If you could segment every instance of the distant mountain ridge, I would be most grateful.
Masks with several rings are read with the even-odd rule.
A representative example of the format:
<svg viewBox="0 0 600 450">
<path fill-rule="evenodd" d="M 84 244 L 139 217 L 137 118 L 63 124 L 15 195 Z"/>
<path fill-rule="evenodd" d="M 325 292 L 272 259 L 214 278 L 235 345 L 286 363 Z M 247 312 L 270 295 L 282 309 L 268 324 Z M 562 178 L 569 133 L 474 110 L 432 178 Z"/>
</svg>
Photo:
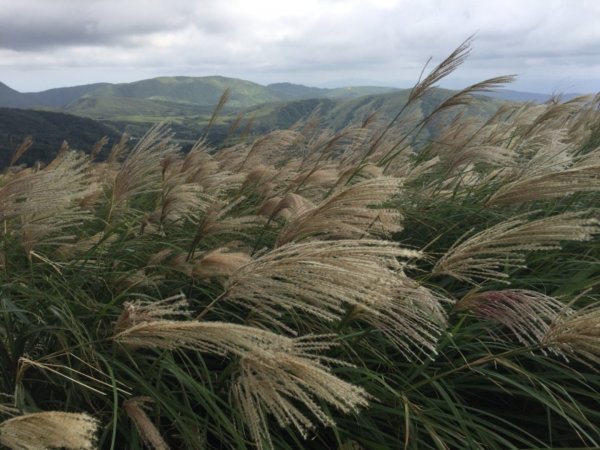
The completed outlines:
<svg viewBox="0 0 600 450">
<path fill-rule="evenodd" d="M 38 92 L 21 93 L 0 82 L 0 107 L 25 108 L 40 107 L 59 108 L 63 108 L 76 99 L 110 83 L 99 83 L 70 87 L 56 88 Z"/>
<path fill-rule="evenodd" d="M 315 98 L 349 99 L 369 95 L 391 92 L 398 89 L 373 86 L 364 86 L 337 88 L 332 89 L 311 87 L 292 83 L 277 83 L 264 86 L 250 81 L 219 76 L 195 77 L 177 76 L 173 77 L 160 77 L 128 83 L 101 83 L 53 89 L 35 93 L 21 93 L 0 82 L 0 107 L 33 108 L 31 107 L 64 109 L 69 110 L 70 105 L 85 98 L 95 97 L 112 98 L 129 98 L 175 102 L 207 106 L 214 106 L 225 89 L 230 88 L 230 97 L 227 105 L 231 108 L 244 108 L 266 103 Z"/>
<path fill-rule="evenodd" d="M 216 104 L 224 91 L 229 88 L 229 99 L 210 131 L 208 141 L 217 146 L 229 136 L 231 124 L 239 123 L 238 132 L 246 128 L 253 133 L 263 133 L 276 129 L 284 129 L 317 113 L 322 126 L 338 130 L 352 123 L 360 123 L 374 111 L 378 120 L 387 121 L 401 109 L 407 100 L 410 90 L 376 86 L 354 86 L 339 88 L 322 88 L 290 83 L 275 83 L 264 86 L 250 81 L 219 76 L 197 77 L 157 77 L 129 83 L 100 83 L 47 90 L 40 92 L 21 93 L 0 82 L 0 167 L 24 136 L 33 135 L 36 147 L 31 148 L 28 158 L 42 158 L 58 151 L 63 138 L 76 148 L 89 149 L 95 141 L 104 135 L 110 135 L 111 141 L 124 132 L 135 138 L 140 137 L 156 122 L 169 121 L 182 147 L 187 149 L 203 133 Z M 479 117 L 489 117 L 506 100 L 543 102 L 549 100 L 549 95 L 500 90 L 487 96 L 479 96 L 476 102 L 466 107 L 463 112 Z M 447 89 L 435 88 L 406 112 L 414 119 L 427 116 L 436 106 L 455 92 Z M 439 123 L 434 121 L 423 130 L 421 137 L 427 139 L 434 136 Z M 568 94 L 562 98 L 570 98 L 576 94 Z"/>
<path fill-rule="evenodd" d="M 144 109 L 152 109 L 154 101 L 165 102 L 184 103 L 202 106 L 214 106 L 225 89 L 230 88 L 230 96 L 227 106 L 235 109 L 252 107 L 267 103 L 324 98 L 348 100 L 368 95 L 384 94 L 402 90 L 397 88 L 376 86 L 353 86 L 334 88 L 322 88 L 284 82 L 264 85 L 245 80 L 220 76 L 191 77 L 187 76 L 173 76 L 152 78 L 128 83 L 99 83 L 51 89 L 39 92 L 20 92 L 0 82 L 0 107 L 27 108 L 44 108 L 70 110 L 74 103 L 73 113 L 96 117 L 93 108 L 87 110 L 82 107 L 82 99 L 97 98 L 132 98 L 144 100 Z M 541 103 L 548 101 L 552 96 L 548 94 L 501 89 L 484 95 L 498 99 L 521 102 L 530 101 Z M 566 93 L 559 96 L 565 101 L 582 94 Z M 107 100 L 101 102 L 106 106 Z"/>
<path fill-rule="evenodd" d="M 503 100 L 519 102 L 527 102 L 546 103 L 555 95 L 547 94 L 517 91 L 506 89 L 500 89 L 493 92 L 488 92 L 483 95 L 490 97 Z M 566 93 L 562 94 L 557 94 L 562 101 L 567 101 L 585 94 L 575 93 Z"/>
</svg>

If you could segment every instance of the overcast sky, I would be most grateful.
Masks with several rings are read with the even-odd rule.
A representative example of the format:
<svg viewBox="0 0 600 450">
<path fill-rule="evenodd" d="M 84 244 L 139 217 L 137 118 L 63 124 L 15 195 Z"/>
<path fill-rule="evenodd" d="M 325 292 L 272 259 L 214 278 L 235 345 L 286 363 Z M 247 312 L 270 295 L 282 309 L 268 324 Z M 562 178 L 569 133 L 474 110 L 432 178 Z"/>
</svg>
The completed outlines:
<svg viewBox="0 0 600 450">
<path fill-rule="evenodd" d="M 125 82 L 165 75 L 221 75 L 242 78 L 264 84 L 283 81 L 321 86 L 356 84 L 379 84 L 402 87 L 412 86 L 429 56 L 437 63 L 472 33 L 477 33 L 470 59 L 442 86 L 459 87 L 497 75 L 518 74 L 520 79 L 510 88 L 536 92 L 600 92 L 600 0 L 183 0 L 0 0 L 0 81 L 22 92 L 103 81 Z"/>
</svg>

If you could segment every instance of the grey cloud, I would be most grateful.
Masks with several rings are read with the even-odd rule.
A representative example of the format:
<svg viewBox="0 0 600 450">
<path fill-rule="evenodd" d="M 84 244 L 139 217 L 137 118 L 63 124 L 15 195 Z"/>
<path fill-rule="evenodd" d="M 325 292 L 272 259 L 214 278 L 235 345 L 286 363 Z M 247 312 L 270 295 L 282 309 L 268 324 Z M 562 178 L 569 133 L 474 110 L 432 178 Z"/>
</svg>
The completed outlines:
<svg viewBox="0 0 600 450">
<path fill-rule="evenodd" d="M 126 73 L 129 80 L 137 69 L 140 78 L 155 75 L 195 75 L 216 74 L 267 78 L 288 76 L 305 83 L 332 78 L 366 78 L 391 82 L 414 79 L 430 55 L 438 62 L 471 33 L 477 32 L 472 55 L 459 71 L 465 79 L 519 72 L 531 77 L 566 76 L 590 80 L 600 76 L 600 28 L 595 25 L 600 13 L 600 1 L 572 0 L 462 0 L 444 1 L 422 0 L 279 0 L 65 0 L 0 0 L 0 67 L 3 74 L 41 71 L 69 77 L 69 70 L 77 70 L 78 81 L 90 73 L 89 81 L 100 81 L 98 73 Z"/>
<path fill-rule="evenodd" d="M 118 45 L 126 47 L 140 46 L 140 38 L 154 33 L 179 31 L 188 27 L 193 27 L 207 34 L 218 34 L 232 29 L 232 24 L 224 17 L 220 17 L 216 2 L 212 0 L 198 3 L 176 0 L 167 3 L 154 0 L 145 1 L 141 0 L 57 0 L 52 2 L 44 0 L 23 0 L 16 2 L 9 0 L 0 0 L 0 48 L 18 51 L 32 51 L 58 47 Z"/>
</svg>

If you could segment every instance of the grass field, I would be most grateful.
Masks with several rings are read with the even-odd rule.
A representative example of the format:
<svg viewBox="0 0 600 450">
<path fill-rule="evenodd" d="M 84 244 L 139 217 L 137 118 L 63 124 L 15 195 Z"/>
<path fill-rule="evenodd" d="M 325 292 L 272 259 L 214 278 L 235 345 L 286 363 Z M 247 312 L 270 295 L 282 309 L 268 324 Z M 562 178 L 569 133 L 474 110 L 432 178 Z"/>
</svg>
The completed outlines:
<svg viewBox="0 0 600 450">
<path fill-rule="evenodd" d="M 17 167 L 19 154 L 0 178 L 0 218 L 3 224 L 0 245 L 0 444 L 12 449 L 143 449 L 481 449 L 598 448 L 600 333 L 600 135 L 599 98 L 588 97 L 542 105 L 506 104 L 490 117 L 456 114 L 473 102 L 473 94 L 511 81 L 511 76 L 484 81 L 431 105 L 427 115 L 413 115 L 410 108 L 426 98 L 437 81 L 459 66 L 469 52 L 468 42 L 415 85 L 393 119 L 384 123 L 372 114 L 338 132 L 320 128 L 316 119 L 214 151 L 201 140 L 186 155 L 179 150 L 167 125 L 156 125 L 131 149 L 126 139 L 113 147 L 107 160 L 97 163 L 92 155 L 64 149 L 47 167 Z M 432 126 L 438 127 L 436 140 L 427 139 Z"/>
</svg>

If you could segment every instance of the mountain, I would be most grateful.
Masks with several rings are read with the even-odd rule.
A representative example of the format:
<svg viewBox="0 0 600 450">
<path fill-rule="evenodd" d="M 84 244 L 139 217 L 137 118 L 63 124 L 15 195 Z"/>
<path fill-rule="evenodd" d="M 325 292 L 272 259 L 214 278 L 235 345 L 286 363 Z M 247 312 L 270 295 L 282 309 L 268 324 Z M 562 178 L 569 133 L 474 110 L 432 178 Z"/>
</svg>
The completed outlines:
<svg viewBox="0 0 600 450">
<path fill-rule="evenodd" d="M 486 93 L 483 95 L 490 97 L 503 100 L 519 102 L 533 102 L 542 104 L 553 98 L 553 95 L 547 94 L 527 92 L 516 91 L 504 89 L 502 89 L 492 92 Z M 572 93 L 564 93 L 557 96 L 563 101 L 567 101 L 584 94 Z"/>
<path fill-rule="evenodd" d="M 261 105 L 245 110 L 244 114 L 248 117 L 252 117 L 255 129 L 258 133 L 276 129 L 284 129 L 289 127 L 300 120 L 305 119 L 316 113 L 322 124 L 337 131 L 352 123 L 360 123 L 375 111 L 378 118 L 384 121 L 390 120 L 406 104 L 410 89 L 399 90 L 383 94 L 367 95 L 350 99 L 315 98 Z M 404 118 L 419 119 L 431 113 L 436 106 L 455 92 L 447 89 L 435 88 L 406 112 Z M 491 116 L 503 102 L 489 97 L 479 96 L 474 104 L 462 109 L 466 114 L 487 117 Z M 431 124 L 431 128 L 440 124 Z"/>
<path fill-rule="evenodd" d="M 0 82 L 0 107 L 27 108 L 37 107 L 58 108 L 62 108 L 77 99 L 86 94 L 104 86 L 108 85 L 108 83 L 100 83 L 70 87 L 58 88 L 32 93 L 21 93 L 12 89 Z"/>
<path fill-rule="evenodd" d="M 283 100 L 300 100 L 321 98 L 340 99 L 350 99 L 368 95 L 383 94 L 399 90 L 400 89 L 390 87 L 368 86 L 353 86 L 337 88 L 323 88 L 311 87 L 297 84 L 287 83 L 268 84 L 267 89 L 279 96 Z"/>
<path fill-rule="evenodd" d="M 284 82 L 286 83 L 276 83 L 267 85 L 267 89 L 280 99 L 285 100 L 296 100 L 312 98 L 321 98 L 326 96 L 329 89 L 305 86 L 306 85 L 295 84 Z"/>
<path fill-rule="evenodd" d="M 167 119 L 174 120 L 181 117 L 186 117 L 194 115 L 203 115 L 210 116 L 214 108 L 214 104 L 206 105 L 174 101 L 163 99 L 150 99 L 130 97 L 111 97 L 90 95 L 81 97 L 68 105 L 66 109 L 69 113 L 101 120 L 113 120 L 148 121 L 153 122 Z"/>
<path fill-rule="evenodd" d="M 245 80 L 218 76 L 202 77 L 181 77 L 161 77 L 129 83 L 113 84 L 96 90 L 89 94 L 98 97 L 114 97 L 159 100 L 214 106 L 226 88 L 230 88 L 230 96 L 228 102 L 230 108 L 250 107 L 257 104 L 280 100 L 281 98 L 270 92 L 267 87 Z"/>
<path fill-rule="evenodd" d="M 362 86 L 327 89 L 288 83 L 277 83 L 266 86 L 244 80 L 219 76 L 195 77 L 175 77 L 161 77 L 133 82 L 116 84 L 104 83 L 53 89 L 36 93 L 21 93 L 5 85 L 0 83 L 0 106 L 28 108 L 34 107 L 59 108 L 78 114 L 93 117 L 103 117 L 107 114 L 113 114 L 113 109 L 117 110 L 119 115 L 135 115 L 134 109 L 141 106 L 144 111 L 157 107 L 156 115 L 162 115 L 166 101 L 178 104 L 187 115 L 186 105 L 215 106 L 225 89 L 231 90 L 227 105 L 227 109 L 240 109 L 273 102 L 316 98 L 349 99 L 362 96 L 392 92 L 395 88 L 371 86 Z M 113 108 L 107 99 L 137 99 L 147 101 L 132 103 L 131 111 L 126 111 L 122 102 Z M 104 100 L 84 101 L 91 98 Z"/>
<path fill-rule="evenodd" d="M 0 168 L 5 168 L 9 163 L 14 151 L 27 135 L 33 137 L 33 145 L 18 162 L 30 165 L 39 160 L 46 162 L 52 159 L 61 147 L 65 139 L 71 148 L 89 151 L 98 140 L 104 136 L 110 138 L 109 146 L 113 144 L 120 138 L 120 134 L 113 129 L 97 121 L 68 114 L 45 111 L 7 108 L 0 108 Z"/>
</svg>

